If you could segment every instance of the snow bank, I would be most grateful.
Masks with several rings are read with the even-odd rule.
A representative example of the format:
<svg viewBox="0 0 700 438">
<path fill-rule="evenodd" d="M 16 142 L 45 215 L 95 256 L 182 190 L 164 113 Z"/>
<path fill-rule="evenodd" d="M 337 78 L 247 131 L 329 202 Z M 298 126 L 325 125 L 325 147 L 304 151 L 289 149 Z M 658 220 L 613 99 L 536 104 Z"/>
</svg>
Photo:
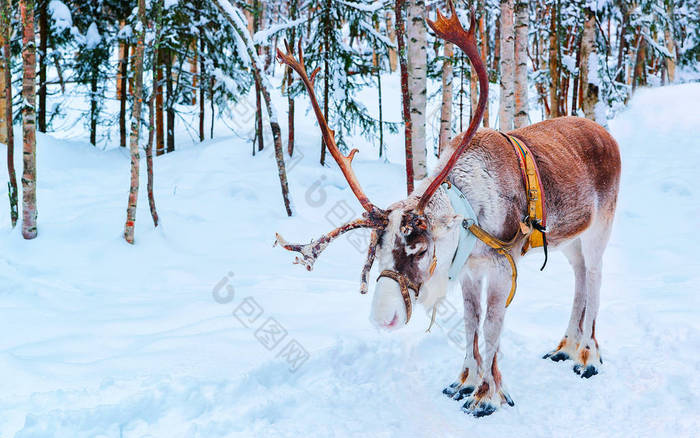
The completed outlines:
<svg viewBox="0 0 700 438">
<path fill-rule="evenodd" d="M 290 186 L 299 214 L 290 220 L 284 214 L 271 144 L 253 159 L 247 139 L 223 136 L 158 158 L 155 163 L 155 194 L 163 225 L 153 230 L 142 191 L 136 223 L 136 246 L 128 246 L 121 237 L 129 183 L 129 158 L 126 150 L 99 151 L 83 142 L 38 134 L 38 171 L 39 238 L 28 242 L 10 228 L 7 207 L 0 210 L 0 305 L 4 311 L 0 324 L 0 374 L 5 376 L 0 394 L 0 437 L 152 436 L 185 437 L 332 436 L 634 436 L 695 435 L 699 426 L 700 321 L 698 317 L 700 273 L 695 246 L 700 208 L 700 150 L 697 141 L 699 83 L 637 92 L 629 108 L 609 123 L 623 156 L 623 179 L 615 228 L 606 256 L 597 334 L 605 362 L 598 377 L 582 381 L 567 364 L 546 362 L 539 357 L 555 346 L 566 327 L 573 295 L 573 276 L 564 258 L 555 254 L 542 274 L 538 255 L 524 259 L 518 294 L 507 315 L 499 360 L 504 381 L 517 405 L 480 420 L 465 415 L 440 390 L 453 380 L 462 363 L 463 345 L 451 341 L 462 322 L 459 292 L 451 289 L 447 299 L 454 310 L 426 335 L 428 317 L 418 310 L 409 326 L 391 335 L 377 333 L 367 320 L 371 298 L 357 293 L 364 252 L 361 235 L 349 234 L 330 246 L 311 274 L 291 263 L 293 255 L 272 246 L 275 230 L 292 240 L 305 241 L 362 211 L 334 164 L 324 169 L 317 164 L 319 139 L 312 116 L 299 106 L 297 156 L 288 162 Z M 374 160 L 372 146 L 358 142 L 361 152 L 353 163 L 367 193 L 380 206 L 404 196 L 402 166 Z M 390 158 L 400 162 L 400 138 L 391 136 Z M 388 83 L 387 96 L 398 84 Z M 279 107 L 286 102 L 275 92 Z"/>
</svg>

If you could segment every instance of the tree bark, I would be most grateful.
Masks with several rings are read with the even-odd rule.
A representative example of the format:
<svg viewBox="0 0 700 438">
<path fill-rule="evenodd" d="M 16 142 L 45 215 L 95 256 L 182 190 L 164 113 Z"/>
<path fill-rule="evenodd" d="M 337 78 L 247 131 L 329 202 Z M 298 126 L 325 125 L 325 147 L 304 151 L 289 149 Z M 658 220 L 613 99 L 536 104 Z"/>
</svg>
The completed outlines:
<svg viewBox="0 0 700 438">
<path fill-rule="evenodd" d="M 515 16 L 516 20 L 515 29 L 515 78 L 514 82 L 515 94 L 515 104 L 514 128 L 517 129 L 528 125 L 529 121 L 528 114 L 528 83 L 527 60 L 528 36 L 529 22 L 528 3 L 524 0 L 517 0 L 515 7 Z"/>
<path fill-rule="evenodd" d="M 595 15 L 588 7 L 584 11 L 586 18 L 582 35 L 581 48 L 580 81 L 581 81 L 582 93 L 581 105 L 586 118 L 596 121 L 595 107 L 598 101 L 598 70 L 590 71 L 591 58 L 596 56 L 595 51 L 596 46 L 595 43 L 596 34 Z"/>
<path fill-rule="evenodd" d="M 269 122 L 272 133 L 275 150 L 275 154 L 283 199 L 286 211 L 289 217 L 293 215 L 289 193 L 288 185 L 281 138 L 281 130 L 278 121 L 276 112 L 273 107 L 268 87 L 269 85 L 264 74 L 263 65 L 257 53 L 253 48 L 252 39 L 247 32 L 246 27 L 241 14 L 234 8 L 228 0 L 215 0 L 215 4 L 232 26 L 245 46 L 248 56 L 251 61 L 251 67 L 254 78 L 261 84 L 261 90 L 269 117 Z"/>
<path fill-rule="evenodd" d="M 478 31 L 481 39 L 480 43 L 481 45 L 481 54 L 482 60 L 485 66 L 488 66 L 488 55 L 489 51 L 488 46 L 488 36 L 485 23 L 486 19 L 486 14 L 483 0 L 479 0 L 477 3 L 477 15 L 479 16 L 478 23 Z M 489 127 L 489 106 L 487 102 L 484 112 L 483 119 L 483 126 L 487 128 Z M 478 94 L 475 90 L 474 95 Z M 475 96 L 477 100 L 478 102 L 478 96 Z M 476 107 L 476 102 L 473 106 Z"/>
<path fill-rule="evenodd" d="M 166 93 L 166 100 L 167 104 L 166 113 L 166 148 L 168 153 L 175 151 L 174 140 L 175 118 L 175 111 L 174 109 L 175 99 L 173 87 L 172 75 L 173 55 L 172 50 L 168 49 L 166 51 L 165 67 L 166 71 L 165 75 Z"/>
<path fill-rule="evenodd" d="M 162 57 L 162 50 L 157 47 L 154 61 L 155 79 L 157 85 L 155 87 L 155 107 L 156 129 L 156 156 L 159 156 L 165 153 L 164 117 L 163 109 L 164 105 L 163 98 L 163 75 L 161 63 Z"/>
<path fill-rule="evenodd" d="M 94 66 L 91 73 L 90 84 L 91 89 L 90 102 L 90 142 L 94 147 L 96 144 L 96 134 L 98 115 L 98 103 L 97 99 L 98 83 L 98 76 L 99 72 L 97 66 Z"/>
<path fill-rule="evenodd" d="M 549 56 L 549 69 L 551 82 L 550 87 L 550 102 L 549 106 L 550 110 L 549 117 L 554 118 L 559 116 L 559 88 L 560 84 L 559 69 L 559 46 L 558 23 L 558 0 L 550 7 L 550 33 Z"/>
<path fill-rule="evenodd" d="M 128 56 L 129 50 L 128 43 L 125 42 L 120 45 L 122 46 L 121 53 L 121 58 L 119 62 L 118 92 L 118 96 L 120 103 L 119 123 L 120 137 L 120 147 L 126 147 L 126 139 L 127 135 L 126 122 L 127 96 L 126 89 L 127 91 L 128 65 Z"/>
<path fill-rule="evenodd" d="M 132 107 L 130 142 L 131 170 L 130 187 L 128 201 L 127 216 L 125 224 L 124 235 L 125 240 L 130 244 L 134 244 L 134 231 L 139 185 L 139 164 L 140 160 L 139 147 L 139 143 L 141 119 L 141 113 L 143 97 L 143 72 L 144 40 L 145 30 L 147 25 L 145 9 L 145 0 L 138 0 L 138 13 L 141 23 L 141 29 L 137 34 L 137 43 L 134 64 L 134 103 Z"/>
<path fill-rule="evenodd" d="M 287 82 L 288 118 L 288 139 L 287 150 L 290 157 L 293 155 L 295 140 L 295 101 L 291 94 L 291 88 L 294 81 L 293 74 L 291 67 L 287 67 L 286 71 L 287 75 Z M 290 19 L 293 21 L 297 18 L 297 0 L 291 0 L 289 6 Z M 294 48 L 296 45 L 296 31 L 293 27 L 290 32 L 290 48 Z"/>
<path fill-rule="evenodd" d="M 329 109 L 329 87 L 330 65 L 329 61 L 330 41 L 330 35 L 333 30 L 333 24 L 331 21 L 331 10 L 332 4 L 331 0 L 326 0 L 324 4 L 324 12 L 322 18 L 322 25 L 324 29 L 323 34 L 323 63 L 324 67 L 323 84 L 323 109 L 325 121 L 328 121 Z M 320 164 L 325 166 L 326 145 L 322 137 L 321 142 Z"/>
<path fill-rule="evenodd" d="M 427 85 L 427 30 L 424 23 L 425 5 L 425 0 L 409 0 L 407 13 L 407 60 L 409 79 L 409 86 L 411 90 L 410 109 L 412 124 L 413 170 L 415 179 L 424 179 L 427 175 L 426 158 L 427 160 L 426 135 Z"/>
<path fill-rule="evenodd" d="M 34 12 L 35 4 L 34 0 L 20 0 L 20 9 L 23 33 L 22 46 L 23 70 L 23 102 L 22 109 L 23 131 L 23 166 L 22 185 L 23 189 L 22 212 L 23 219 L 22 224 L 22 234 L 25 239 L 34 239 L 37 235 L 36 177 L 36 116 L 35 111 L 36 63 L 36 49 L 34 25 Z"/>
<path fill-rule="evenodd" d="M 198 82 L 199 90 L 199 138 L 200 142 L 204 142 L 205 136 L 204 129 L 205 131 L 205 76 L 204 72 L 205 68 L 204 57 L 205 46 L 204 33 L 204 28 L 200 26 L 199 31 L 200 35 L 199 40 L 200 45 L 199 54 L 199 61 L 200 65 L 199 70 L 199 84 Z"/>
<path fill-rule="evenodd" d="M 414 187 L 413 164 L 412 131 L 412 124 L 410 110 L 410 105 L 411 97 L 408 85 L 408 70 L 406 58 L 406 52 L 404 36 L 404 22 L 403 18 L 404 0 L 396 0 L 395 5 L 395 20 L 398 56 L 400 68 L 401 89 L 402 99 L 402 115 L 404 124 L 405 158 L 407 185 L 407 194 L 410 195 L 413 191 Z"/>
<path fill-rule="evenodd" d="M 10 24 L 11 4 L 10 0 L 3 0 L 2 5 L 2 15 L 0 19 L 0 59 L 0 135 L 2 135 L 0 142 L 4 142 L 7 146 L 8 190 L 8 195 L 10 203 L 10 215 L 12 227 L 15 228 L 18 218 L 18 191 L 16 173 L 14 165 L 14 139 L 13 124 L 12 91 L 10 64 Z"/>
<path fill-rule="evenodd" d="M 510 131 L 513 127 L 514 105 L 514 33 L 513 10 L 513 0 L 500 0 L 500 36 L 501 40 L 500 67 L 500 87 L 499 118 L 499 127 L 501 131 Z"/>
<path fill-rule="evenodd" d="M 442 98 L 438 152 L 438 156 L 441 156 L 444 149 L 448 144 L 451 137 L 452 109 L 453 89 L 453 72 L 452 59 L 454 55 L 453 44 L 445 41 L 444 48 L 444 57 L 442 69 Z"/>
<path fill-rule="evenodd" d="M 37 4 L 38 8 L 40 36 L 39 39 L 39 72 L 38 95 L 39 100 L 38 111 L 38 130 L 44 134 L 47 129 L 46 117 L 47 79 L 47 62 L 48 37 L 50 30 L 48 15 L 48 6 L 49 0 L 39 0 Z"/>
</svg>

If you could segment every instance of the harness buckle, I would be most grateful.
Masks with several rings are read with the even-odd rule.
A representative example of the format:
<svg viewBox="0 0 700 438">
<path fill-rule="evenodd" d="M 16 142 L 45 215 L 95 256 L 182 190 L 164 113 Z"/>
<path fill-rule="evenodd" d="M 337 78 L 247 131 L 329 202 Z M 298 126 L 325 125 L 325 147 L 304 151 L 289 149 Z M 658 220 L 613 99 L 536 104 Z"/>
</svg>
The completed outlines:
<svg viewBox="0 0 700 438">
<path fill-rule="evenodd" d="M 536 189 L 529 189 L 528 192 L 528 199 L 532 201 L 537 201 L 538 199 L 538 190 Z"/>
</svg>

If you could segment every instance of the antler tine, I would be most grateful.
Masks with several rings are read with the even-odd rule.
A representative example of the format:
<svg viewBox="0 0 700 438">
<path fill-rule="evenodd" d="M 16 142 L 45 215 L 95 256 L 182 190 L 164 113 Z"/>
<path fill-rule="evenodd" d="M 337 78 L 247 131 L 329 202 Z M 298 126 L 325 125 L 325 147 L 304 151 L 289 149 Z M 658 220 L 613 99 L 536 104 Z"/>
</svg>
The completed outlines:
<svg viewBox="0 0 700 438">
<path fill-rule="evenodd" d="M 325 234 L 319 238 L 306 244 L 296 244 L 287 242 L 280 234 L 276 233 L 276 239 L 273 246 L 280 245 L 286 250 L 299 253 L 301 257 L 297 256 L 294 263 L 304 265 L 308 271 L 311 271 L 315 262 L 318 257 L 334 239 L 349 231 L 360 228 L 373 228 L 373 233 L 371 241 L 375 242 L 376 230 L 383 228 L 386 224 L 384 219 L 379 219 L 371 217 L 366 212 L 363 217 L 349 222 Z M 372 246 L 376 247 L 376 243 Z"/>
<path fill-rule="evenodd" d="M 298 52 L 299 60 L 296 60 L 290 53 L 284 54 L 278 49 L 277 52 L 280 62 L 287 64 L 299 75 L 306 88 L 323 137 L 324 143 L 335 160 L 338 164 L 348 183 L 351 189 L 364 209 L 373 216 L 380 217 L 386 215 L 383 211 L 371 203 L 368 198 L 364 193 L 354 172 L 351 166 L 351 162 L 356 150 L 351 151 L 348 156 L 344 156 L 340 151 L 335 141 L 334 131 L 330 129 L 323 115 L 315 95 L 313 83 L 318 70 L 315 70 L 310 79 L 307 75 L 306 69 L 304 64 L 303 51 L 300 42 Z"/>
<path fill-rule="evenodd" d="M 421 197 L 416 208 L 417 213 L 422 215 L 427 204 L 432 196 L 445 179 L 462 153 L 471 142 L 483 117 L 488 97 L 488 78 L 486 70 L 478 50 L 475 34 L 476 24 L 475 11 L 471 10 L 470 30 L 465 31 L 457 15 L 453 2 L 448 0 L 451 16 L 447 19 L 438 9 L 436 22 L 425 19 L 438 37 L 455 44 L 467 55 L 477 75 L 480 87 L 478 104 L 469 126 L 459 145 L 454 151 L 443 168 L 433 179 Z"/>
</svg>

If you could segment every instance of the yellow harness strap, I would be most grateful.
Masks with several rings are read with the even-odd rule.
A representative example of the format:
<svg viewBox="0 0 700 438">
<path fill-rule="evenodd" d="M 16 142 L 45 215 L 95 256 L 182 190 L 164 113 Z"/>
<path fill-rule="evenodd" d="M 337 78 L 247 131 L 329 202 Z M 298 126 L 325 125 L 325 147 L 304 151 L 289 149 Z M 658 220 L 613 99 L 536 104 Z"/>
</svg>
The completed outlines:
<svg viewBox="0 0 700 438">
<path fill-rule="evenodd" d="M 487 245 L 495 250 L 507 259 L 511 267 L 511 288 L 505 304 L 507 308 L 514 298 L 517 282 L 517 268 L 511 255 L 510 251 L 515 245 L 521 236 L 522 230 L 518 231 L 510 242 L 505 242 L 495 237 L 476 224 L 469 225 L 469 230 L 480 240 Z"/>
<path fill-rule="evenodd" d="M 540 247 L 545 245 L 545 238 L 543 232 L 537 228 L 546 228 L 546 213 L 544 201 L 544 192 L 538 168 L 531 152 L 525 143 L 510 135 L 504 134 L 513 147 L 519 162 L 519 164 L 525 188 L 528 205 L 526 223 L 536 225 L 530 234 L 528 239 L 522 249 L 520 254 L 524 255 L 530 248 Z"/>
</svg>

